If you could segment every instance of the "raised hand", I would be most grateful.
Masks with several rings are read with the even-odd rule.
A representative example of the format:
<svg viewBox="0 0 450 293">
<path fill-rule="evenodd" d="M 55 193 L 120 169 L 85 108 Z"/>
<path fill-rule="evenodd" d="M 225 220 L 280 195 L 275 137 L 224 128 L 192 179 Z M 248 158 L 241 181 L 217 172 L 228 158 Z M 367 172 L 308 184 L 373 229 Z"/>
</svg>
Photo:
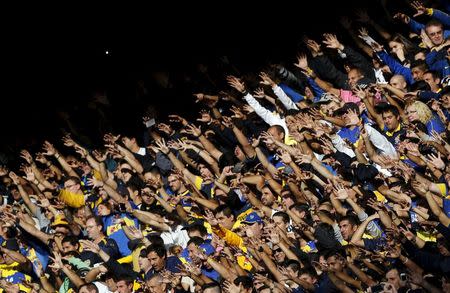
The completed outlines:
<svg viewBox="0 0 450 293">
<path fill-rule="evenodd" d="M 32 170 L 32 168 L 27 166 L 28 167 L 25 167 L 23 171 L 25 172 L 26 176 L 22 177 L 24 178 L 30 182 L 34 182 L 36 179 L 35 175 Z"/>
<path fill-rule="evenodd" d="M 283 150 L 279 150 L 279 156 L 283 162 L 284 164 L 289 165 L 292 161 L 292 159 L 290 155 L 287 151 Z"/>
<path fill-rule="evenodd" d="M 296 156 L 296 162 L 300 164 L 310 164 L 312 162 L 312 158 L 313 159 L 311 154 L 300 154 Z"/>
<path fill-rule="evenodd" d="M 242 285 L 240 282 L 239 286 L 238 286 L 233 283 L 226 280 L 223 284 L 223 289 L 225 293 L 238 293 L 242 292 Z"/>
<path fill-rule="evenodd" d="M 344 47 L 338 40 L 335 34 L 323 34 L 324 38 L 323 43 L 327 45 L 327 48 L 343 50 L 344 48 Z"/>
<path fill-rule="evenodd" d="M 52 156 L 56 154 L 56 150 L 52 144 L 50 142 L 46 141 L 45 141 L 43 146 L 43 150 L 44 150 L 43 154 L 47 156 Z"/>
<path fill-rule="evenodd" d="M 106 143 L 113 144 L 120 138 L 120 135 L 114 136 L 114 135 L 110 133 L 106 133 L 108 134 L 105 134 L 103 138 Z"/>
<path fill-rule="evenodd" d="M 200 111 L 201 117 L 196 120 L 203 123 L 207 123 L 211 122 L 212 118 L 209 112 L 204 110 L 202 110 Z"/>
<path fill-rule="evenodd" d="M 244 84 L 241 79 L 238 78 L 230 75 L 231 76 L 227 76 L 227 78 L 226 78 L 229 85 L 234 88 L 238 91 L 242 93 L 244 93 L 246 89 Z"/>
<path fill-rule="evenodd" d="M 267 144 L 274 144 L 275 142 L 275 140 L 273 136 L 268 132 L 265 131 L 261 133 L 260 138 L 264 140 L 262 141 Z"/>
<path fill-rule="evenodd" d="M 158 140 L 155 141 L 157 149 L 161 151 L 162 153 L 167 155 L 168 153 L 169 155 L 170 150 L 167 146 L 166 142 L 165 141 L 163 137 L 162 139 Z"/>
<path fill-rule="evenodd" d="M 243 111 L 244 111 L 248 114 L 250 114 L 254 112 L 255 111 L 251 106 L 246 104 L 247 105 L 243 105 Z"/>
<path fill-rule="evenodd" d="M 17 176 L 14 172 L 10 171 L 12 172 L 9 172 L 9 176 L 15 185 L 19 185 L 20 184 L 20 180 L 18 176 L 18 174 Z"/>
<path fill-rule="evenodd" d="M 208 223 L 212 226 L 218 226 L 219 224 L 219 222 L 218 221 L 210 210 L 205 210 L 205 216 L 204 216 Z"/>
<path fill-rule="evenodd" d="M 258 88 L 254 91 L 253 96 L 256 98 L 264 98 L 265 96 L 264 89 L 262 88 Z"/>
<path fill-rule="evenodd" d="M 107 158 L 107 154 L 106 152 L 102 152 L 98 150 L 94 150 L 92 153 L 92 154 L 94 157 L 98 162 L 102 162 L 106 160 Z"/>
<path fill-rule="evenodd" d="M 259 75 L 259 76 L 261 79 L 260 83 L 267 86 L 271 86 L 272 87 L 276 85 L 276 83 L 266 74 L 268 73 L 262 72 Z"/>
<path fill-rule="evenodd" d="M 345 115 L 348 120 L 348 122 L 346 126 L 352 126 L 360 124 L 360 118 L 354 109 L 349 109 Z"/>
<path fill-rule="evenodd" d="M 84 250 L 93 252 L 94 253 L 98 254 L 100 251 L 101 250 L 98 244 L 94 243 L 93 241 L 85 240 L 81 240 L 79 241 L 82 245 Z"/>
<path fill-rule="evenodd" d="M 20 157 L 24 159 L 28 164 L 32 164 L 33 160 L 31 154 L 26 150 L 22 150 L 20 153 Z"/>
<path fill-rule="evenodd" d="M 410 20 L 409 16 L 406 15 L 402 13 L 398 13 L 393 16 L 394 19 L 397 19 L 406 24 L 407 24 L 411 21 Z"/>
<path fill-rule="evenodd" d="M 172 132 L 172 127 L 171 129 L 170 125 L 164 123 L 160 123 L 156 125 L 157 129 L 162 132 L 168 135 L 170 135 Z"/>
<path fill-rule="evenodd" d="M 426 14 L 427 10 L 427 8 L 419 1 L 414 1 L 409 4 L 417 11 L 413 16 L 414 17 L 416 17 L 421 15 Z"/>
<path fill-rule="evenodd" d="M 94 177 L 87 179 L 88 186 L 91 186 L 95 188 L 96 187 L 102 187 L 104 185 L 103 181 L 98 179 Z"/>
<path fill-rule="evenodd" d="M 320 44 L 313 40 L 309 39 L 307 39 L 306 42 L 305 42 L 313 57 L 315 57 L 323 54 Z"/>
<path fill-rule="evenodd" d="M 197 94 L 193 94 L 193 95 L 196 99 L 195 103 L 199 103 L 199 102 L 204 100 L 205 96 L 203 93 L 195 93 Z"/>
<path fill-rule="evenodd" d="M 65 146 L 70 147 L 72 147 L 76 145 L 75 141 L 71 138 L 71 136 L 69 133 L 65 135 L 62 139 L 63 142 Z"/>
<path fill-rule="evenodd" d="M 201 128 L 199 127 L 197 127 L 193 124 L 188 124 L 185 129 L 186 133 L 195 136 L 193 137 L 198 137 L 202 135 Z"/>
<path fill-rule="evenodd" d="M 347 189 L 341 184 L 335 184 L 334 187 L 334 192 L 337 199 L 341 200 L 345 200 L 347 199 L 349 195 Z"/>
<path fill-rule="evenodd" d="M 128 235 L 134 239 L 143 239 L 144 235 L 143 237 L 142 231 L 137 228 L 138 227 L 132 226 L 125 226 L 124 229 L 128 229 Z"/>
<path fill-rule="evenodd" d="M 294 63 L 295 66 L 299 68 L 303 71 L 307 71 L 309 67 L 308 66 L 308 62 L 307 58 L 305 54 L 299 54 L 297 57 L 297 63 Z"/>
<path fill-rule="evenodd" d="M 232 118 L 240 119 L 244 119 L 245 117 L 245 116 L 240 109 L 234 106 L 233 105 L 230 109 L 231 112 L 233 112 Z"/>
<path fill-rule="evenodd" d="M 87 150 L 79 146 L 75 146 L 75 150 L 82 158 L 86 158 L 88 155 L 88 154 Z"/>
<path fill-rule="evenodd" d="M 226 116 L 222 116 L 222 123 L 225 127 L 229 128 L 233 128 L 233 122 L 231 117 Z"/>
<path fill-rule="evenodd" d="M 429 154 L 427 157 L 427 162 L 431 164 L 436 167 L 436 168 L 440 170 L 444 170 L 445 168 L 445 164 L 442 159 L 440 153 L 438 153 L 438 156 L 437 156 L 433 154 Z"/>
<path fill-rule="evenodd" d="M 175 115 L 173 114 L 168 116 L 170 122 L 175 122 L 180 123 L 185 126 L 186 125 L 188 124 L 188 121 L 184 118 L 178 115 Z"/>
</svg>

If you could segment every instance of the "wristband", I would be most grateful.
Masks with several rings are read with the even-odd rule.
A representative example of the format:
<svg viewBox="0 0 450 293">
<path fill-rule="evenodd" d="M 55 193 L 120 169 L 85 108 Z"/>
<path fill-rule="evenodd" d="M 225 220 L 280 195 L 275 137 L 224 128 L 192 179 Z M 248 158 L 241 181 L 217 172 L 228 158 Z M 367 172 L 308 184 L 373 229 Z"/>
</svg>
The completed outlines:
<svg viewBox="0 0 450 293">
<path fill-rule="evenodd" d="M 55 153 L 55 155 L 54 155 L 56 159 L 59 159 L 60 155 L 59 153 Z"/>
</svg>

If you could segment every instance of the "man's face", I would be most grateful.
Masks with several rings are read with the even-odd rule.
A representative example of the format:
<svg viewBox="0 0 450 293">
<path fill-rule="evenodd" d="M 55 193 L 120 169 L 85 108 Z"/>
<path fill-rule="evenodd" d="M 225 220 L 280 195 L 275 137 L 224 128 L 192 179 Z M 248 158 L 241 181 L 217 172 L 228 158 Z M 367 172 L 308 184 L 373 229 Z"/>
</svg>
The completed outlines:
<svg viewBox="0 0 450 293">
<path fill-rule="evenodd" d="M 72 180 L 68 180 L 64 182 L 64 189 L 68 190 L 70 192 L 74 193 L 78 193 L 80 190 L 80 184 L 79 184 Z"/>
<path fill-rule="evenodd" d="M 344 240 L 348 241 L 352 236 L 354 232 L 355 232 L 357 227 L 352 225 L 348 220 L 344 220 L 339 223 L 341 233 L 344 239 Z"/>
<path fill-rule="evenodd" d="M 210 179 L 214 178 L 214 176 L 210 170 L 203 164 L 199 164 L 199 168 L 200 176 L 204 179 Z"/>
<path fill-rule="evenodd" d="M 411 72 L 412 76 L 415 81 L 419 81 L 423 80 L 423 77 L 424 71 L 418 67 L 413 67 L 411 70 Z"/>
<path fill-rule="evenodd" d="M 123 144 L 129 149 L 133 147 L 136 143 L 135 139 L 134 138 L 124 137 L 122 139 Z"/>
<path fill-rule="evenodd" d="M 68 241 L 62 243 L 63 253 L 66 254 L 70 252 L 74 252 L 78 251 L 78 245 L 73 245 Z"/>
<path fill-rule="evenodd" d="M 449 109 L 450 107 L 450 94 L 446 95 L 445 95 L 440 98 L 441 103 L 444 108 Z"/>
<path fill-rule="evenodd" d="M 401 286 L 401 282 L 398 270 L 394 269 L 392 269 L 386 273 L 386 278 L 388 283 L 392 285 L 398 290 Z"/>
<path fill-rule="evenodd" d="M 178 192 L 180 190 L 181 186 L 181 182 L 178 178 L 178 177 L 174 175 L 170 175 L 168 178 L 169 187 L 170 187 L 173 192 Z"/>
<path fill-rule="evenodd" d="M 245 225 L 245 230 L 244 228 L 247 237 L 254 237 L 258 238 L 261 236 L 262 232 L 262 225 L 256 222 L 255 222 L 251 224 L 250 223 Z"/>
<path fill-rule="evenodd" d="M 194 243 L 190 243 L 187 247 L 188 252 L 189 256 L 195 264 L 197 264 L 201 263 L 201 259 L 198 257 L 199 253 L 198 248 Z"/>
<path fill-rule="evenodd" d="M 386 112 L 382 113 L 382 118 L 385 125 L 388 130 L 391 131 L 395 130 L 398 127 L 399 123 L 399 117 L 395 116 L 392 112 Z"/>
<path fill-rule="evenodd" d="M 157 256 L 159 255 L 155 252 L 153 251 L 148 254 L 148 255 L 151 265 L 154 270 L 158 272 L 164 269 L 165 265 L 165 258 L 163 257 Z"/>
<path fill-rule="evenodd" d="M 284 222 L 282 217 L 278 216 L 274 216 L 273 219 L 274 222 L 277 227 L 283 231 L 286 231 L 287 229 L 287 224 Z"/>
<path fill-rule="evenodd" d="M 262 192 L 261 201 L 265 206 L 270 206 L 274 203 L 275 199 L 275 197 L 270 189 L 266 187 L 264 187 L 261 192 Z"/>
<path fill-rule="evenodd" d="M 357 82 L 363 77 L 358 71 L 358 70 L 353 69 L 348 72 L 348 83 L 351 87 L 356 86 Z"/>
<path fill-rule="evenodd" d="M 274 258 L 277 263 L 283 263 L 285 260 L 286 256 L 284 252 L 283 252 L 281 248 L 277 247 L 273 249 L 274 257 Z"/>
<path fill-rule="evenodd" d="M 279 142 L 283 142 L 283 133 L 279 132 L 275 127 L 270 127 L 267 132 L 273 136 L 274 140 Z M 268 149 L 271 151 L 272 151 L 275 149 L 276 145 L 272 144 L 266 144 Z"/>
<path fill-rule="evenodd" d="M 403 90 L 405 89 L 407 85 L 406 82 L 403 77 L 397 76 L 393 76 L 390 81 L 391 86 L 398 89 Z"/>
<path fill-rule="evenodd" d="M 155 201 L 154 197 L 150 195 L 150 191 L 151 192 L 150 188 L 143 188 L 141 192 L 141 198 L 142 200 L 145 204 L 150 205 Z"/>
<path fill-rule="evenodd" d="M 302 274 L 301 276 L 300 274 L 300 279 L 307 283 L 311 285 L 314 285 L 315 281 L 315 278 L 314 278 L 308 274 Z"/>
<path fill-rule="evenodd" d="M 146 286 L 149 292 L 152 293 L 162 293 L 166 292 L 166 287 L 165 283 L 161 282 L 159 282 L 158 278 L 152 278 L 146 282 Z"/>
<path fill-rule="evenodd" d="M 98 239 L 101 235 L 101 226 L 98 226 L 94 219 L 91 218 L 87 220 L 86 224 L 86 228 L 89 239 L 94 240 Z"/>
<path fill-rule="evenodd" d="M 439 79 L 434 79 L 433 74 L 429 73 L 425 73 L 424 75 L 423 73 L 423 80 L 429 85 L 431 89 L 436 89 L 434 88 L 439 87 L 438 85 L 440 81 Z"/>
<path fill-rule="evenodd" d="M 220 225 L 225 228 L 231 230 L 232 226 L 233 227 L 235 220 L 234 222 L 234 218 L 231 214 L 229 217 L 225 216 L 223 212 L 220 212 L 216 214 L 216 218 L 219 222 Z"/>
<path fill-rule="evenodd" d="M 341 272 L 343 269 L 342 261 L 338 258 L 335 256 L 331 256 L 327 258 L 327 263 L 330 270 L 334 272 Z"/>
<path fill-rule="evenodd" d="M 116 283 L 117 288 L 117 292 L 120 293 L 131 293 L 132 291 L 133 284 L 130 284 L 128 285 L 125 280 L 121 280 Z"/>
<path fill-rule="evenodd" d="M 145 272 L 149 267 L 150 269 L 151 265 L 150 261 L 146 255 L 140 255 L 138 259 L 138 261 L 139 267 L 142 272 Z"/>
<path fill-rule="evenodd" d="M 426 33 L 434 45 L 438 46 L 439 45 L 443 43 L 444 39 L 444 33 L 442 27 L 438 26 L 430 26 L 425 29 Z"/>
</svg>

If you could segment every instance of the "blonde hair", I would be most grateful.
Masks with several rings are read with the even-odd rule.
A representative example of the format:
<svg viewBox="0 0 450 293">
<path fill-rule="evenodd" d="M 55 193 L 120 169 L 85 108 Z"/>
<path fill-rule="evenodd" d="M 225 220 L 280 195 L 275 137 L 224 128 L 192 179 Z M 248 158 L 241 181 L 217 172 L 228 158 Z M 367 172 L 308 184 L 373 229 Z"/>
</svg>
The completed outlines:
<svg viewBox="0 0 450 293">
<path fill-rule="evenodd" d="M 416 110 L 419 117 L 419 121 L 426 125 L 432 118 L 433 116 L 433 114 L 431 110 L 425 103 L 419 101 L 415 101 L 407 104 L 406 107 L 407 108 L 414 106 Z"/>
</svg>

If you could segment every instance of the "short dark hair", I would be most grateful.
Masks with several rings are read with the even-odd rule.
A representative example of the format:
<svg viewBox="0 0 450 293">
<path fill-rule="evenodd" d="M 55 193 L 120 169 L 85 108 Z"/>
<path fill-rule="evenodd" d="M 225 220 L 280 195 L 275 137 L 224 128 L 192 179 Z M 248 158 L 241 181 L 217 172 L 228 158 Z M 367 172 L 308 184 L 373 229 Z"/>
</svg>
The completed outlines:
<svg viewBox="0 0 450 293">
<path fill-rule="evenodd" d="M 439 21 L 435 19 L 432 19 L 426 23 L 425 28 L 426 30 L 429 27 L 433 26 L 437 26 L 442 28 L 442 29 L 444 28 L 442 23 Z"/>
<path fill-rule="evenodd" d="M 160 237 L 162 236 L 156 235 L 147 235 L 146 237 L 150 242 L 151 244 L 155 245 L 159 245 L 164 246 L 164 240 Z"/>
<path fill-rule="evenodd" d="M 339 221 L 340 222 L 345 221 L 343 220 L 347 220 L 351 225 L 355 226 L 355 225 L 357 226 L 359 221 L 358 220 L 354 215 L 348 215 L 341 217 Z"/>
<path fill-rule="evenodd" d="M 187 243 L 188 247 L 191 243 L 193 243 L 197 246 L 199 246 L 204 243 L 204 239 L 203 239 L 200 237 L 196 236 L 191 238 L 190 239 Z"/>
<path fill-rule="evenodd" d="M 75 246 L 75 245 L 79 244 L 78 239 L 78 237 L 71 235 L 67 236 L 66 236 L 62 239 L 61 243 L 64 243 L 69 242 L 70 244 Z"/>
<path fill-rule="evenodd" d="M 440 76 L 437 71 L 433 70 L 428 70 L 423 73 L 425 74 L 431 74 L 434 80 L 435 79 L 440 79 Z"/>
<path fill-rule="evenodd" d="M 400 115 L 398 108 L 392 105 L 389 104 L 385 106 L 380 108 L 380 113 L 382 114 L 391 112 L 395 117 L 399 117 Z"/>
<path fill-rule="evenodd" d="M 219 206 L 214 210 L 214 214 L 217 215 L 218 213 L 222 213 L 227 217 L 234 216 L 232 209 L 227 205 L 224 204 Z"/>
<path fill-rule="evenodd" d="M 426 71 L 428 70 L 428 66 L 426 62 L 422 60 L 416 60 L 410 63 L 412 64 L 410 65 L 411 69 L 416 68 L 416 67 L 425 72 Z"/>
<path fill-rule="evenodd" d="M 92 216 L 94 215 L 90 216 L 86 218 L 86 222 L 91 219 L 95 219 L 94 220 L 96 224 L 96 225 L 101 226 L 102 226 L 102 230 L 104 226 L 104 224 L 101 218 L 96 216 Z"/>
<path fill-rule="evenodd" d="M 155 252 L 159 257 L 163 257 L 166 258 L 167 256 L 167 251 L 165 247 L 163 245 L 151 244 L 146 250 L 148 255 L 151 252 Z"/>
<path fill-rule="evenodd" d="M 248 289 L 253 288 L 253 283 L 252 279 L 248 276 L 239 276 L 233 281 L 235 285 L 239 286 L 239 284 L 243 284 L 242 285 L 244 289 Z"/>
<path fill-rule="evenodd" d="M 277 130 L 278 133 L 282 133 L 285 137 L 286 133 L 283 127 L 279 125 L 273 125 L 270 127 L 268 128 L 273 128 Z"/>
<path fill-rule="evenodd" d="M 275 217 L 281 217 L 284 223 L 288 224 L 290 222 L 290 218 L 288 214 L 284 212 L 280 211 L 273 214 L 272 218 Z"/>
<path fill-rule="evenodd" d="M 206 236 L 208 234 L 207 230 L 205 226 L 201 224 L 194 224 L 196 225 L 189 226 L 187 229 L 188 232 L 192 232 L 196 231 L 200 233 L 201 236 Z"/>
</svg>

